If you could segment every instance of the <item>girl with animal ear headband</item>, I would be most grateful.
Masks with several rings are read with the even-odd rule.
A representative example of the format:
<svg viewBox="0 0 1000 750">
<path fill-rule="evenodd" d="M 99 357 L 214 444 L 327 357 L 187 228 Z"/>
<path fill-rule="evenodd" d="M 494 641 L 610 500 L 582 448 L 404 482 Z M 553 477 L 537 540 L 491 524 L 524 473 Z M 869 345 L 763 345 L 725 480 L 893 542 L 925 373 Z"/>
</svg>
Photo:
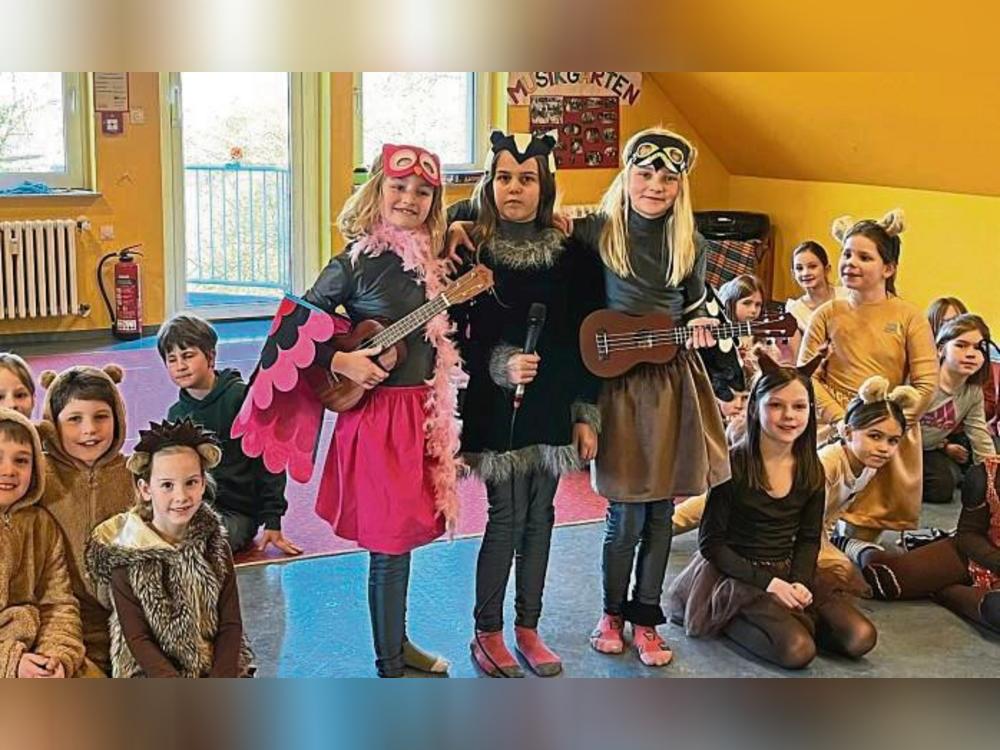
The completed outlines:
<svg viewBox="0 0 1000 750">
<path fill-rule="evenodd" d="M 601 269 L 598 260 L 552 226 L 556 187 L 553 136 L 493 131 L 487 167 L 470 200 L 449 207 L 450 217 L 474 219 L 470 232 L 477 245 L 478 261 L 493 270 L 494 291 L 451 309 L 465 371 L 470 375 L 462 408 L 462 448 L 464 459 L 485 484 L 489 513 L 476 565 L 476 600 L 470 649 L 479 668 L 488 676 L 522 677 L 522 666 L 507 647 L 504 636 L 504 601 L 512 566 L 515 571 L 515 644 L 528 667 L 539 676 L 553 676 L 562 670 L 561 658 L 545 644 L 539 626 L 554 517 L 553 502 L 562 474 L 586 466 L 596 454 L 598 418 L 595 403 L 599 382 L 584 369 L 578 348 L 581 318 L 603 304 Z M 545 306 L 545 320 L 534 352 L 523 352 L 533 307 L 537 318 L 538 305 Z M 523 388 L 523 398 L 516 401 L 515 388 Z"/>
<path fill-rule="evenodd" d="M 222 453 L 217 436 L 189 419 L 156 423 L 139 432 L 139 440 L 127 463 L 136 491 L 136 504 L 130 511 L 114 516 L 95 527 L 85 553 L 88 576 L 97 586 L 102 598 L 113 605 L 110 619 L 112 676 L 117 677 L 251 677 L 253 656 L 243 631 L 233 559 L 219 516 L 203 499 L 212 482 L 208 472 L 220 462 Z"/>
<path fill-rule="evenodd" d="M 900 234 L 904 225 L 901 211 L 896 210 L 879 220 L 855 221 L 846 216 L 834 222 L 834 235 L 843 246 L 839 269 L 842 282 L 849 291 L 849 300 L 831 300 L 811 317 L 798 360 L 807 362 L 824 344 L 831 349 L 827 361 L 814 378 L 818 417 L 828 432 L 843 422 L 849 405 L 863 383 L 874 374 L 884 376 L 892 388 L 905 383 L 914 387 L 919 397 L 905 412 L 908 427 L 895 454 L 855 499 L 844 516 L 846 535 L 874 542 L 884 529 L 901 530 L 915 528 L 919 519 L 922 472 L 922 452 L 917 424 L 930 402 L 937 384 L 938 364 L 929 326 L 922 312 L 896 295 L 894 284 L 900 256 Z"/>
<path fill-rule="evenodd" d="M 731 451 L 732 478 L 709 492 L 700 530 L 698 552 L 672 585 L 669 598 L 672 618 L 683 624 L 688 635 L 696 637 L 725 635 L 757 656 L 790 670 L 808 666 L 819 647 L 858 659 L 875 646 L 875 627 L 846 598 L 836 595 L 836 586 L 817 565 L 823 527 L 825 474 L 815 451 L 816 426 L 811 376 L 821 357 L 796 368 L 777 365 L 765 352 L 758 356 L 761 370 L 752 387 L 747 407 L 747 434 Z"/>
<path fill-rule="evenodd" d="M 819 453 L 826 479 L 826 504 L 824 516 L 825 529 L 818 565 L 838 579 L 838 589 L 848 593 L 866 596 L 871 594 L 855 566 L 860 563 L 862 554 L 882 550 L 878 545 L 842 536 L 837 530 L 838 523 L 855 498 L 893 457 L 907 428 L 906 413 L 917 402 L 919 395 L 912 387 L 904 385 L 890 389 L 888 381 L 880 376 L 873 376 L 863 383 L 856 398 L 850 402 L 840 429 L 840 439 L 820 449 Z"/>
</svg>

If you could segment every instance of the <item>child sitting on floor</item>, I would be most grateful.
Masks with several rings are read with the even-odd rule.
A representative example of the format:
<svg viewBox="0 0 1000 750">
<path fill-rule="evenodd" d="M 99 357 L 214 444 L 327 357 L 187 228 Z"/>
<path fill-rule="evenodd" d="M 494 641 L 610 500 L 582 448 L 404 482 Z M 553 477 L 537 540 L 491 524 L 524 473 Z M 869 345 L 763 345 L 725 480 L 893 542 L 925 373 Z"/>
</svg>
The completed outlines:
<svg viewBox="0 0 1000 750">
<path fill-rule="evenodd" d="M 282 534 L 281 520 L 288 507 L 285 497 L 286 474 L 269 472 L 260 458 L 250 458 L 243 452 L 241 440 L 230 436 L 233 422 L 243 403 L 248 386 L 236 369 L 215 370 L 218 335 L 207 321 L 193 315 L 178 315 L 162 325 L 156 345 L 173 383 L 180 388 L 178 400 L 169 408 L 167 418 L 172 421 L 188 417 L 218 435 L 222 446 L 222 460 L 213 474 L 216 484 L 215 496 L 208 499 L 222 518 L 232 550 L 236 553 L 251 544 L 262 524 L 265 531 L 256 546 L 262 552 L 270 543 L 288 555 L 299 555 L 303 550 Z"/>
<path fill-rule="evenodd" d="M 4 518 L 3 542 L 0 546 L 0 671 L 1 677 L 48 678 L 72 677 L 83 663 L 84 653 L 78 604 L 72 593 L 60 530 L 50 515 L 37 504 L 44 488 L 44 459 L 38 434 L 28 419 L 18 411 L 0 408 L 0 510 Z"/>
<path fill-rule="evenodd" d="M 110 622 L 113 677 L 250 677 L 252 655 L 244 636 L 232 557 L 219 516 L 201 500 L 210 481 L 207 471 L 220 463 L 222 452 L 214 435 L 189 420 L 156 424 L 143 431 L 127 466 L 135 479 L 137 502 L 133 509 L 109 519 L 96 528 L 86 550 L 87 573 L 112 611 Z"/>
<path fill-rule="evenodd" d="M 15 410 L 30 419 L 34 408 L 35 400 L 35 385 L 33 376 L 27 363 L 18 355 L 7 352 L 0 352 L 0 408 L 6 408 Z"/>
<path fill-rule="evenodd" d="M 121 450 L 126 434 L 125 405 L 116 384 L 122 381 L 123 371 L 118 365 L 107 365 L 103 370 L 84 366 L 72 367 L 57 375 L 51 370 L 41 373 L 40 381 L 47 390 L 39 431 L 47 458 L 45 488 L 41 503 L 53 516 L 63 533 L 73 593 L 79 601 L 87 660 L 87 672 L 96 676 L 97 669 L 106 673 L 110 670 L 108 623 L 109 612 L 99 601 L 83 577 L 83 551 L 94 527 L 111 516 L 128 508 L 131 503 L 131 479 Z"/>
</svg>

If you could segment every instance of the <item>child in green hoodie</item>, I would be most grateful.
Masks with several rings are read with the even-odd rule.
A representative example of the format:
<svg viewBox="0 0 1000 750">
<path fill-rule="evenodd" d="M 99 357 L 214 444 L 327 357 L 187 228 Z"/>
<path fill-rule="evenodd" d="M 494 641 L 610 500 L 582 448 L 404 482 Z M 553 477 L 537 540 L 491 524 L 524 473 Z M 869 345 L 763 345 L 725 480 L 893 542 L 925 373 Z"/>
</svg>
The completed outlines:
<svg viewBox="0 0 1000 750">
<path fill-rule="evenodd" d="M 223 450 L 222 461 L 213 472 L 217 487 L 212 504 L 222 518 L 232 550 L 236 552 L 250 545 L 262 524 L 265 530 L 256 546 L 262 552 L 270 543 L 287 555 L 299 555 L 303 550 L 282 534 L 281 519 L 287 509 L 285 495 L 286 475 L 269 473 L 260 458 L 250 458 L 243 452 L 240 440 L 231 438 L 232 425 L 245 397 L 247 386 L 237 369 L 215 370 L 218 334 L 206 320 L 192 315 L 178 315 L 164 323 L 159 332 L 157 346 L 172 382 L 180 388 L 178 401 L 169 408 L 167 418 L 172 421 L 188 417 L 219 436 Z"/>
</svg>

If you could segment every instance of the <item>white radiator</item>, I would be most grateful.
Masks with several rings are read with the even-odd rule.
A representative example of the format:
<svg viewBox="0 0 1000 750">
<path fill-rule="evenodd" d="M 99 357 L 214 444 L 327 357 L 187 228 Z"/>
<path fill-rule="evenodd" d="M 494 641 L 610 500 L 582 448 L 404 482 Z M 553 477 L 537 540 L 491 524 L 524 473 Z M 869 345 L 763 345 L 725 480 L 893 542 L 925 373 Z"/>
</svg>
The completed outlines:
<svg viewBox="0 0 1000 750">
<path fill-rule="evenodd" d="M 78 312 L 78 298 L 76 244 L 77 221 L 69 219 L 52 220 L 0 221 L 0 320 L 71 315 Z"/>
</svg>

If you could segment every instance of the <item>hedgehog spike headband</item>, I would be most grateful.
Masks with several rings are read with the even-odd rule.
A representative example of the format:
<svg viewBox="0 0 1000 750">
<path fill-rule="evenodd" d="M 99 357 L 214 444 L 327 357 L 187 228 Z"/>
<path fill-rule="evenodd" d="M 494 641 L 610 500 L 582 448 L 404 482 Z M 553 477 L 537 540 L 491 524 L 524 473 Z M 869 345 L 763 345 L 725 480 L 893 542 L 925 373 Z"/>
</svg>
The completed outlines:
<svg viewBox="0 0 1000 750">
<path fill-rule="evenodd" d="M 154 454 L 168 447 L 187 447 L 193 449 L 205 460 L 207 470 L 216 467 L 221 459 L 222 453 L 219 440 L 215 433 L 202 427 L 187 416 L 186 418 L 172 422 L 165 420 L 161 423 L 151 422 L 149 429 L 139 431 L 139 440 L 127 463 L 127 468 L 134 474 L 141 474 L 148 466 Z"/>
<path fill-rule="evenodd" d="M 494 130 L 490 135 L 491 147 L 490 154 L 488 158 L 487 170 L 501 152 L 508 151 L 520 165 L 530 157 L 542 157 L 547 159 L 549 170 L 554 174 L 556 170 L 556 164 L 553 152 L 557 142 L 555 137 L 548 133 L 541 134 L 521 133 L 506 134 L 499 130 Z"/>
</svg>

